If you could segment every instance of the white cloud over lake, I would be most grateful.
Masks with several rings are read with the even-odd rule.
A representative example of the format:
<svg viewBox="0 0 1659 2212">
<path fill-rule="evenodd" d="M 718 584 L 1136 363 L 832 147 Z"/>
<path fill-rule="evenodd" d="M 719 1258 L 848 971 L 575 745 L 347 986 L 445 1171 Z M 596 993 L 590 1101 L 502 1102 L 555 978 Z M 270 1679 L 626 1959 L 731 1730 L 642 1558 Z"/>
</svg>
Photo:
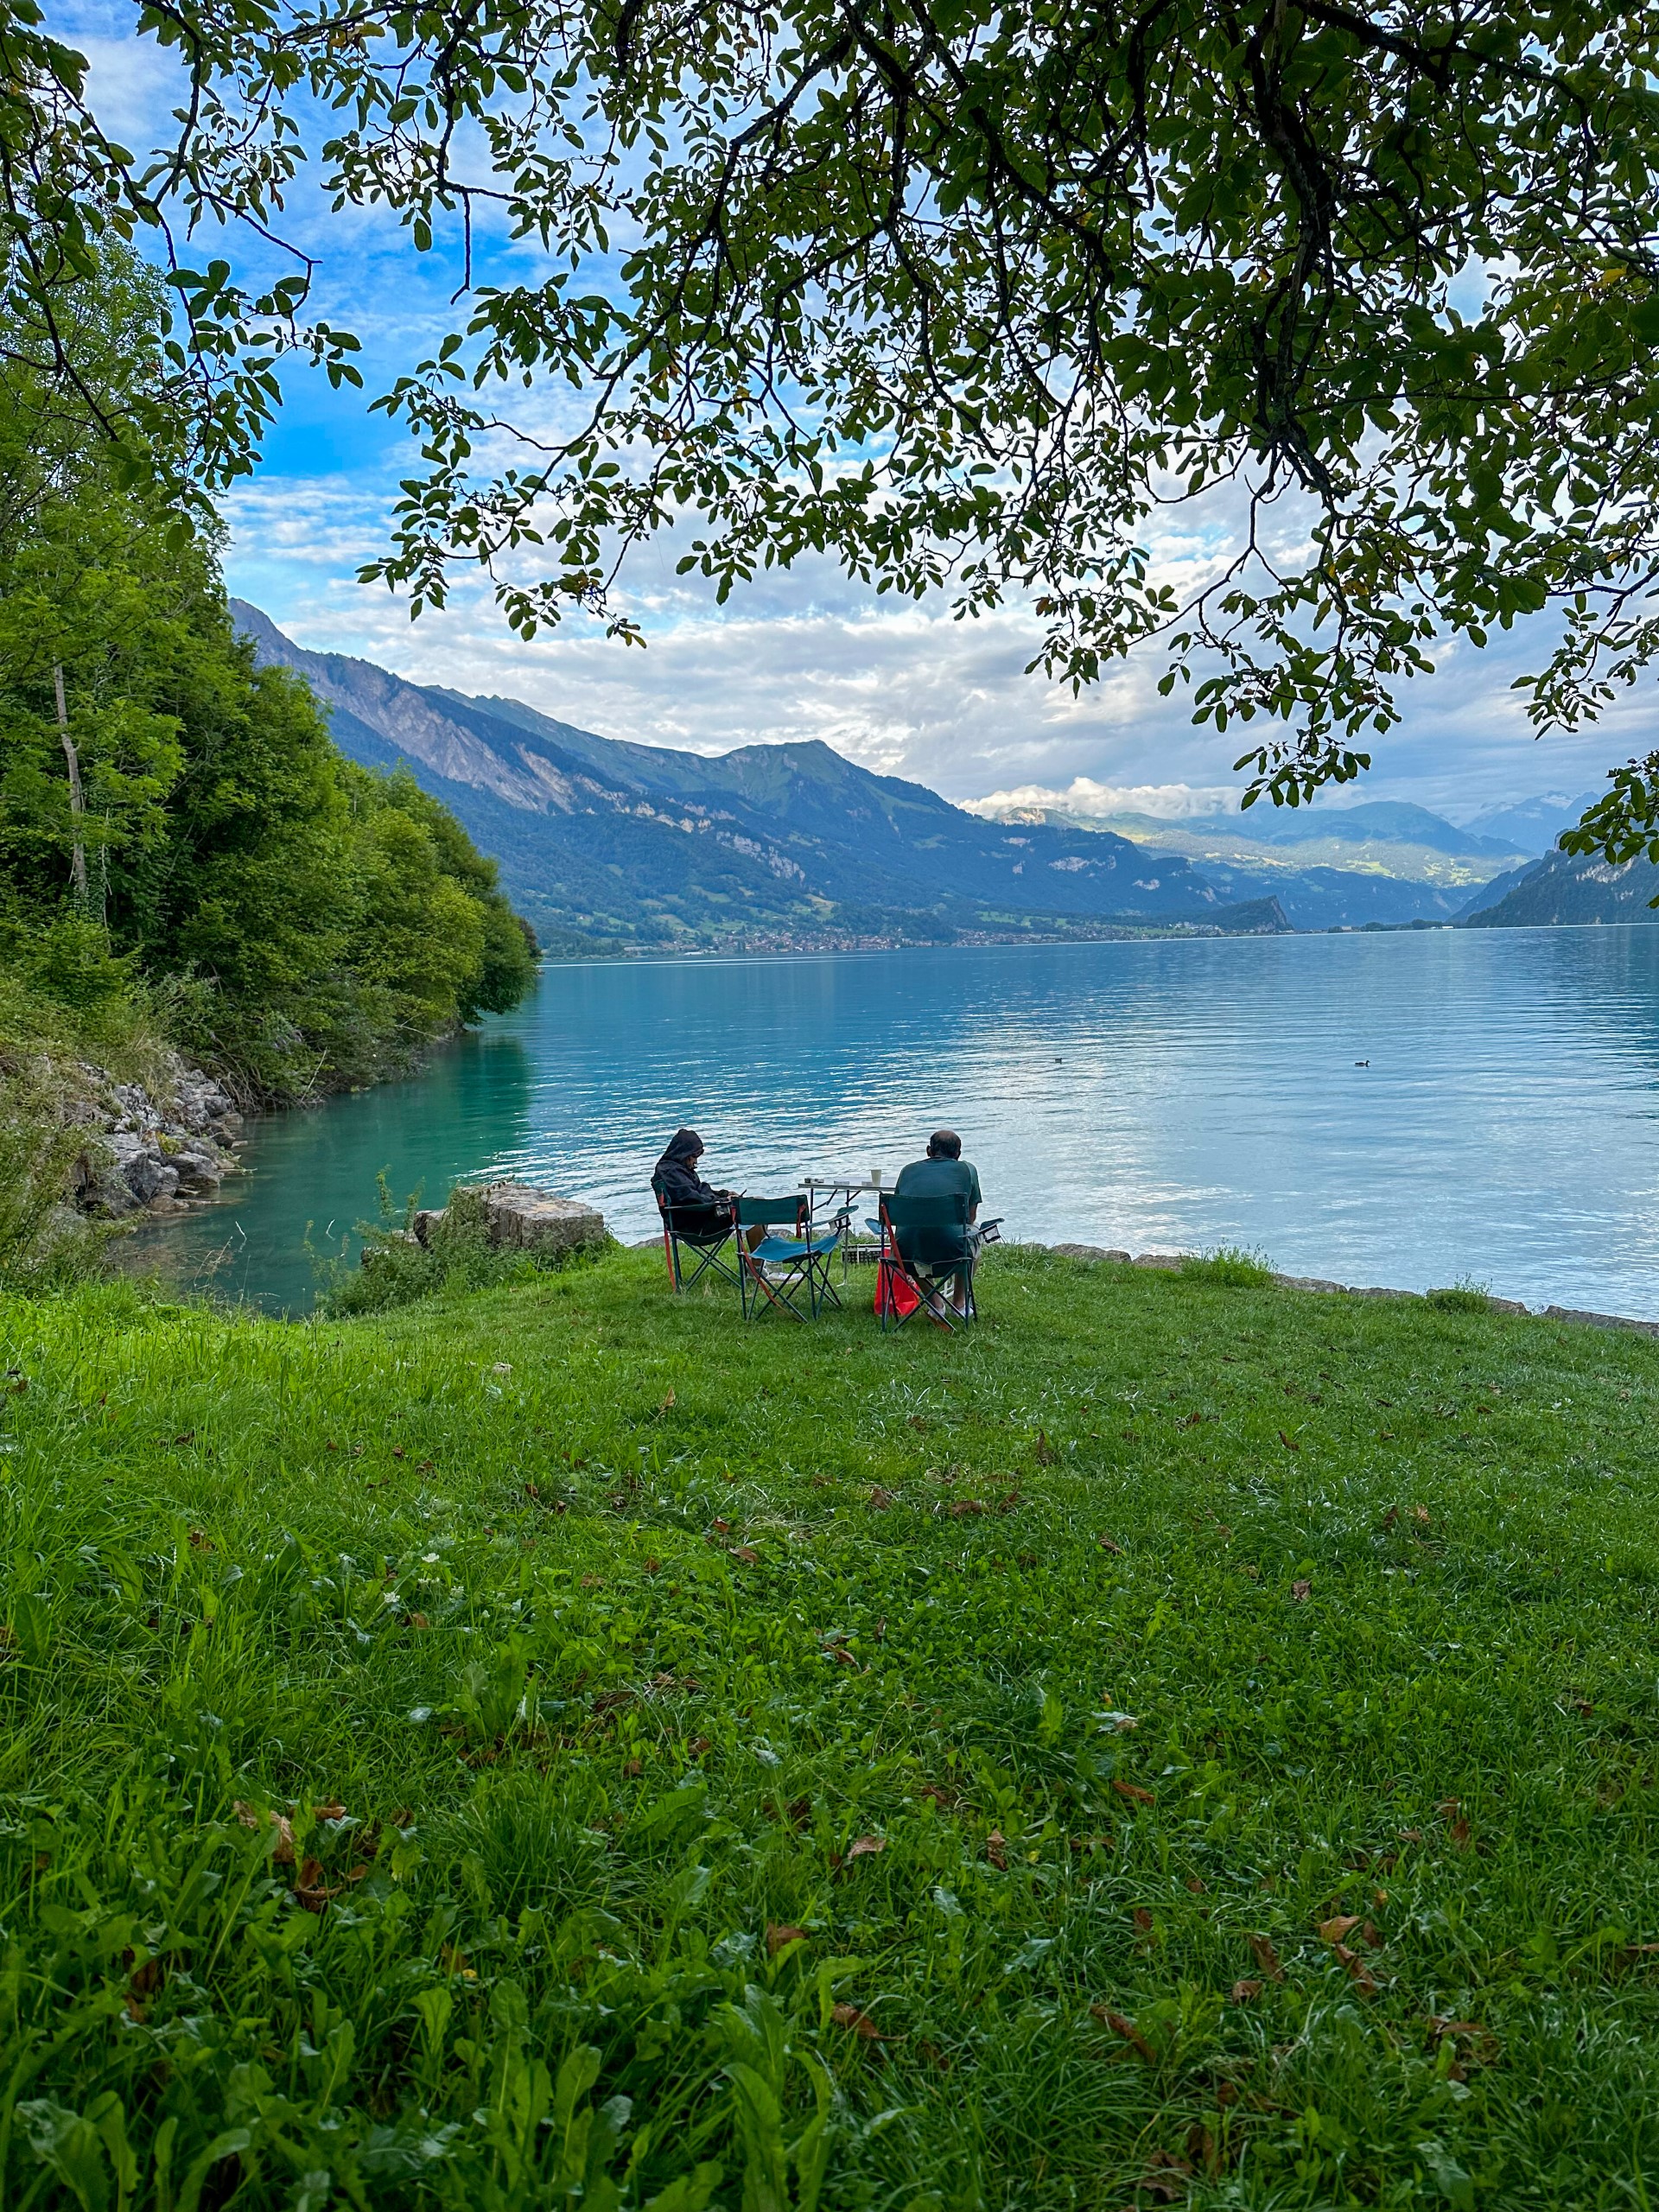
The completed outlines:
<svg viewBox="0 0 1659 2212">
<path fill-rule="evenodd" d="M 823 563 L 764 575 L 719 608 L 698 580 L 675 577 L 673 535 L 643 552 L 629 573 L 626 594 L 650 642 L 641 652 L 571 626 L 524 643 L 508 629 L 483 581 L 463 575 L 449 607 L 410 622 L 400 599 L 352 581 L 356 565 L 380 550 L 391 497 L 341 466 L 306 476 L 286 464 L 231 499 L 230 582 L 304 645 L 371 658 L 418 682 L 516 696 L 559 718 L 617 737 L 709 753 L 751 743 L 819 738 L 870 768 L 916 779 L 959 800 L 1084 780 L 1125 792 L 1121 804 L 1182 812 L 1237 785 L 1238 733 L 1194 728 L 1180 696 L 1160 698 L 1156 652 L 1141 652 L 1080 696 L 1023 671 L 1039 645 L 1039 626 L 1027 609 L 1012 607 L 979 620 L 957 621 L 945 601 L 895 603 L 849 582 Z M 1634 693 L 1586 736 L 1534 741 L 1512 681 L 1538 659 L 1541 638 L 1516 632 L 1481 651 L 1459 644 L 1441 652 L 1437 673 L 1407 688 L 1402 726 L 1376 743 L 1372 777 L 1331 798 L 1405 797 L 1465 814 L 1547 790 L 1592 786 L 1607 766 L 1656 742 L 1650 692 Z"/>
</svg>

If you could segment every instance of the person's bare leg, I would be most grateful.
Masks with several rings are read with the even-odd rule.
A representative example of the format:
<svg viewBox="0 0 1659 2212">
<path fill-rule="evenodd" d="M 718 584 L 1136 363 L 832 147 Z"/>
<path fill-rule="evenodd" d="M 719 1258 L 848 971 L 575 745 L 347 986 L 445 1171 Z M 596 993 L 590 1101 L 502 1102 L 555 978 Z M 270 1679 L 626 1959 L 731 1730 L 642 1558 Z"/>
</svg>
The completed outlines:
<svg viewBox="0 0 1659 2212">
<path fill-rule="evenodd" d="M 953 1274 L 951 1281 L 951 1309 L 961 1318 L 965 1319 L 968 1315 L 969 1279 L 965 1271 L 959 1271 Z"/>
</svg>

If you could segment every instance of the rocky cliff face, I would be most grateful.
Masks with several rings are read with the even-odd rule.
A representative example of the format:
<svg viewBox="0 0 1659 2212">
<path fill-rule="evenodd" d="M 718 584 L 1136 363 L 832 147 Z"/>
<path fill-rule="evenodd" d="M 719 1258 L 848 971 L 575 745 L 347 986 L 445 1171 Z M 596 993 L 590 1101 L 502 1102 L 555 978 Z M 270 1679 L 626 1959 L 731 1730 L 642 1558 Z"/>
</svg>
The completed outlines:
<svg viewBox="0 0 1659 2212">
<path fill-rule="evenodd" d="M 67 1121 L 88 1134 L 74 1172 L 73 1198 L 80 1211 L 106 1219 L 119 1219 L 139 1213 L 168 1214 L 216 1197 L 225 1175 L 234 1171 L 242 1119 L 227 1096 L 211 1077 L 172 1056 L 154 1085 L 117 1082 L 105 1070 L 79 1063 L 62 1109 Z"/>
</svg>

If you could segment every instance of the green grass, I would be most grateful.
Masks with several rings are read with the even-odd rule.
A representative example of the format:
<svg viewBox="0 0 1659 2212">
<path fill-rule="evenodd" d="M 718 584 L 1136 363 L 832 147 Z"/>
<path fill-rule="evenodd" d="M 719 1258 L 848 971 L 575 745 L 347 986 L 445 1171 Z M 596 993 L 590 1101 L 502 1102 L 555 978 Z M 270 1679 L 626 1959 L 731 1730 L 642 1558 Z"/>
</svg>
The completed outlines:
<svg viewBox="0 0 1659 2212">
<path fill-rule="evenodd" d="M 9 1573 L 0 1808 L 0 2203 L 25 2207 L 419 2207 L 954 2212 L 971 2207 L 1647 2207 L 1659 2181 L 1659 1859 L 1654 1849 L 1658 1345 L 1539 1322 L 1003 1253 L 986 1266 L 977 1333 L 879 1335 L 866 1306 L 811 1328 L 744 1327 L 727 1302 L 668 1300 L 652 1254 L 355 1321 L 295 1328 L 150 1305 L 120 1287 L 5 1306 L 0 1460 Z"/>
</svg>

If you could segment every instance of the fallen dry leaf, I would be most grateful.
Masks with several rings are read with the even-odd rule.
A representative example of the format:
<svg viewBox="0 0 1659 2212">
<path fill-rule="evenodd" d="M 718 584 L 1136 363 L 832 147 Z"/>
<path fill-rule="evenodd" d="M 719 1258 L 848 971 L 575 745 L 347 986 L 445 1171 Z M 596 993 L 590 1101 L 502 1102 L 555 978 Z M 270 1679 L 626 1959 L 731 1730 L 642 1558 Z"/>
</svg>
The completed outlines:
<svg viewBox="0 0 1659 2212">
<path fill-rule="evenodd" d="M 1090 2015 L 1130 2044 L 1142 2060 L 1149 2065 L 1155 2064 L 1155 2056 L 1144 2037 L 1131 2020 L 1120 2013 L 1096 2003 L 1090 2006 Z"/>
<path fill-rule="evenodd" d="M 1345 1968 L 1356 1987 L 1362 1994 L 1370 1995 L 1376 1993 L 1377 1986 L 1363 1960 L 1345 1944 L 1338 1942 L 1332 1945 L 1334 1954 Z"/>
<path fill-rule="evenodd" d="M 1143 1907 L 1134 1908 L 1132 1917 L 1136 1929 L 1143 1935 L 1149 1935 L 1154 1929 L 1154 1916 L 1150 1910 Z"/>
<path fill-rule="evenodd" d="M 1400 1510 L 1396 1504 L 1390 1507 L 1382 1518 L 1381 1526 L 1385 1530 L 1392 1529 L 1398 1522 L 1400 1516 Z"/>
<path fill-rule="evenodd" d="M 1338 1943 L 1348 1936 L 1351 1931 L 1360 1924 L 1360 1915 L 1338 1915 L 1319 1923 L 1319 1932 L 1322 1939 L 1332 1943 Z"/>
<path fill-rule="evenodd" d="M 1470 1825 L 1467 1820 L 1460 1817 L 1452 1824 L 1448 1833 L 1454 1847 L 1461 1852 L 1469 1849 L 1471 1839 Z"/>
<path fill-rule="evenodd" d="M 1306 1602 L 1311 1595 L 1311 1581 L 1305 1580 L 1298 1580 L 1293 1582 L 1292 1595 L 1294 1602 Z"/>
<path fill-rule="evenodd" d="M 1001 1871 L 1006 1871 L 1007 1863 L 1006 1840 L 1000 1830 L 994 1828 L 986 1838 L 985 1856 L 991 1865 Z"/>
<path fill-rule="evenodd" d="M 1102 1535 L 1096 1539 L 1097 1548 L 1111 1554 L 1124 1555 L 1124 1548 L 1108 1535 Z"/>
<path fill-rule="evenodd" d="M 889 1510 L 895 1502 L 893 1495 L 884 1488 L 878 1486 L 872 1489 L 868 1502 L 872 1510 Z"/>
<path fill-rule="evenodd" d="M 728 1548 L 729 1555 L 745 1564 L 759 1564 L 760 1554 L 748 1544 Z"/>
<path fill-rule="evenodd" d="M 238 1823 L 253 1831 L 268 1823 L 276 1829 L 276 1841 L 271 1855 L 273 1864 L 291 1866 L 295 1861 L 295 1843 L 291 1824 L 287 1817 L 271 1809 L 263 1815 L 241 1801 L 235 1801 L 232 1808 Z"/>
<path fill-rule="evenodd" d="M 673 1408 L 677 1402 L 675 1392 L 671 1388 L 659 1402 L 658 1413 L 664 1413 Z"/>
<path fill-rule="evenodd" d="M 429 1629 L 430 1624 L 428 1617 L 419 1611 L 413 1611 L 407 1616 L 408 1625 L 415 1630 L 424 1630 Z"/>
<path fill-rule="evenodd" d="M 1421 1525 L 1427 1526 L 1431 1525 L 1431 1517 L 1427 1509 L 1421 1504 L 1414 1504 L 1412 1509 L 1412 1518 Z"/>
<path fill-rule="evenodd" d="M 880 2043 L 883 2039 L 874 2024 L 866 2013 L 852 2004 L 843 2002 L 834 2005 L 831 2017 L 836 2024 L 850 2031 L 864 2040 Z"/>
<path fill-rule="evenodd" d="M 337 1801 L 329 1801 L 314 1807 L 314 1817 L 320 1821 L 336 1821 L 346 1818 L 346 1807 Z"/>
<path fill-rule="evenodd" d="M 1284 1447 L 1292 1451 L 1300 1451 L 1301 1446 L 1291 1438 L 1286 1432 L 1281 1429 L 1277 1432 L 1280 1441 Z"/>
<path fill-rule="evenodd" d="M 1271 1940 L 1262 1936 L 1251 1935 L 1248 1940 L 1262 1974 L 1272 1980 L 1283 1981 L 1286 1975 Z"/>
<path fill-rule="evenodd" d="M 217 1548 L 201 1529 L 193 1528 L 188 1532 L 188 1542 L 190 1548 L 203 1553 L 213 1553 Z"/>
<path fill-rule="evenodd" d="M 772 1924 L 766 1928 L 766 1941 L 769 1955 L 775 1958 L 780 1951 L 791 1943 L 808 1940 L 806 1930 L 798 1926 Z"/>
<path fill-rule="evenodd" d="M 470 1965 L 464 1953 L 447 1943 L 441 1947 L 440 1961 L 448 1973 L 467 1980 L 477 1980 L 476 1972 Z"/>
<path fill-rule="evenodd" d="M 1128 1801 L 1136 1804 L 1151 1805 L 1156 1802 L 1155 1794 L 1140 1786 L 1123 1780 L 1114 1780 L 1112 1786 L 1116 1792 Z"/>
<path fill-rule="evenodd" d="M 1261 1980 L 1253 1979 L 1242 1979 L 1235 1982 L 1230 1992 L 1231 2001 L 1236 2004 L 1242 2004 L 1252 2001 L 1261 1993 L 1263 1985 Z"/>
<path fill-rule="evenodd" d="M 945 1509 L 950 1517 L 983 1515 L 988 1509 L 982 1502 L 972 1499 L 952 1501 Z"/>
<path fill-rule="evenodd" d="M 846 1856 L 849 1861 L 865 1856 L 877 1855 L 887 1849 L 886 1839 L 873 1835 L 865 1835 L 855 1840 L 849 1847 Z"/>
<path fill-rule="evenodd" d="M 1039 1464 L 1046 1465 L 1057 1463 L 1061 1454 L 1049 1441 L 1045 1430 L 1039 1430 L 1039 1434 L 1033 1453 Z"/>
<path fill-rule="evenodd" d="M 728 1533 L 732 1525 L 727 1519 L 716 1517 L 712 1523 L 714 1530 L 719 1533 Z"/>
<path fill-rule="evenodd" d="M 1207 1891 L 1207 1885 L 1201 1878 L 1194 1876 L 1186 1878 L 1185 1885 L 1192 1894 L 1203 1894 Z"/>
</svg>

